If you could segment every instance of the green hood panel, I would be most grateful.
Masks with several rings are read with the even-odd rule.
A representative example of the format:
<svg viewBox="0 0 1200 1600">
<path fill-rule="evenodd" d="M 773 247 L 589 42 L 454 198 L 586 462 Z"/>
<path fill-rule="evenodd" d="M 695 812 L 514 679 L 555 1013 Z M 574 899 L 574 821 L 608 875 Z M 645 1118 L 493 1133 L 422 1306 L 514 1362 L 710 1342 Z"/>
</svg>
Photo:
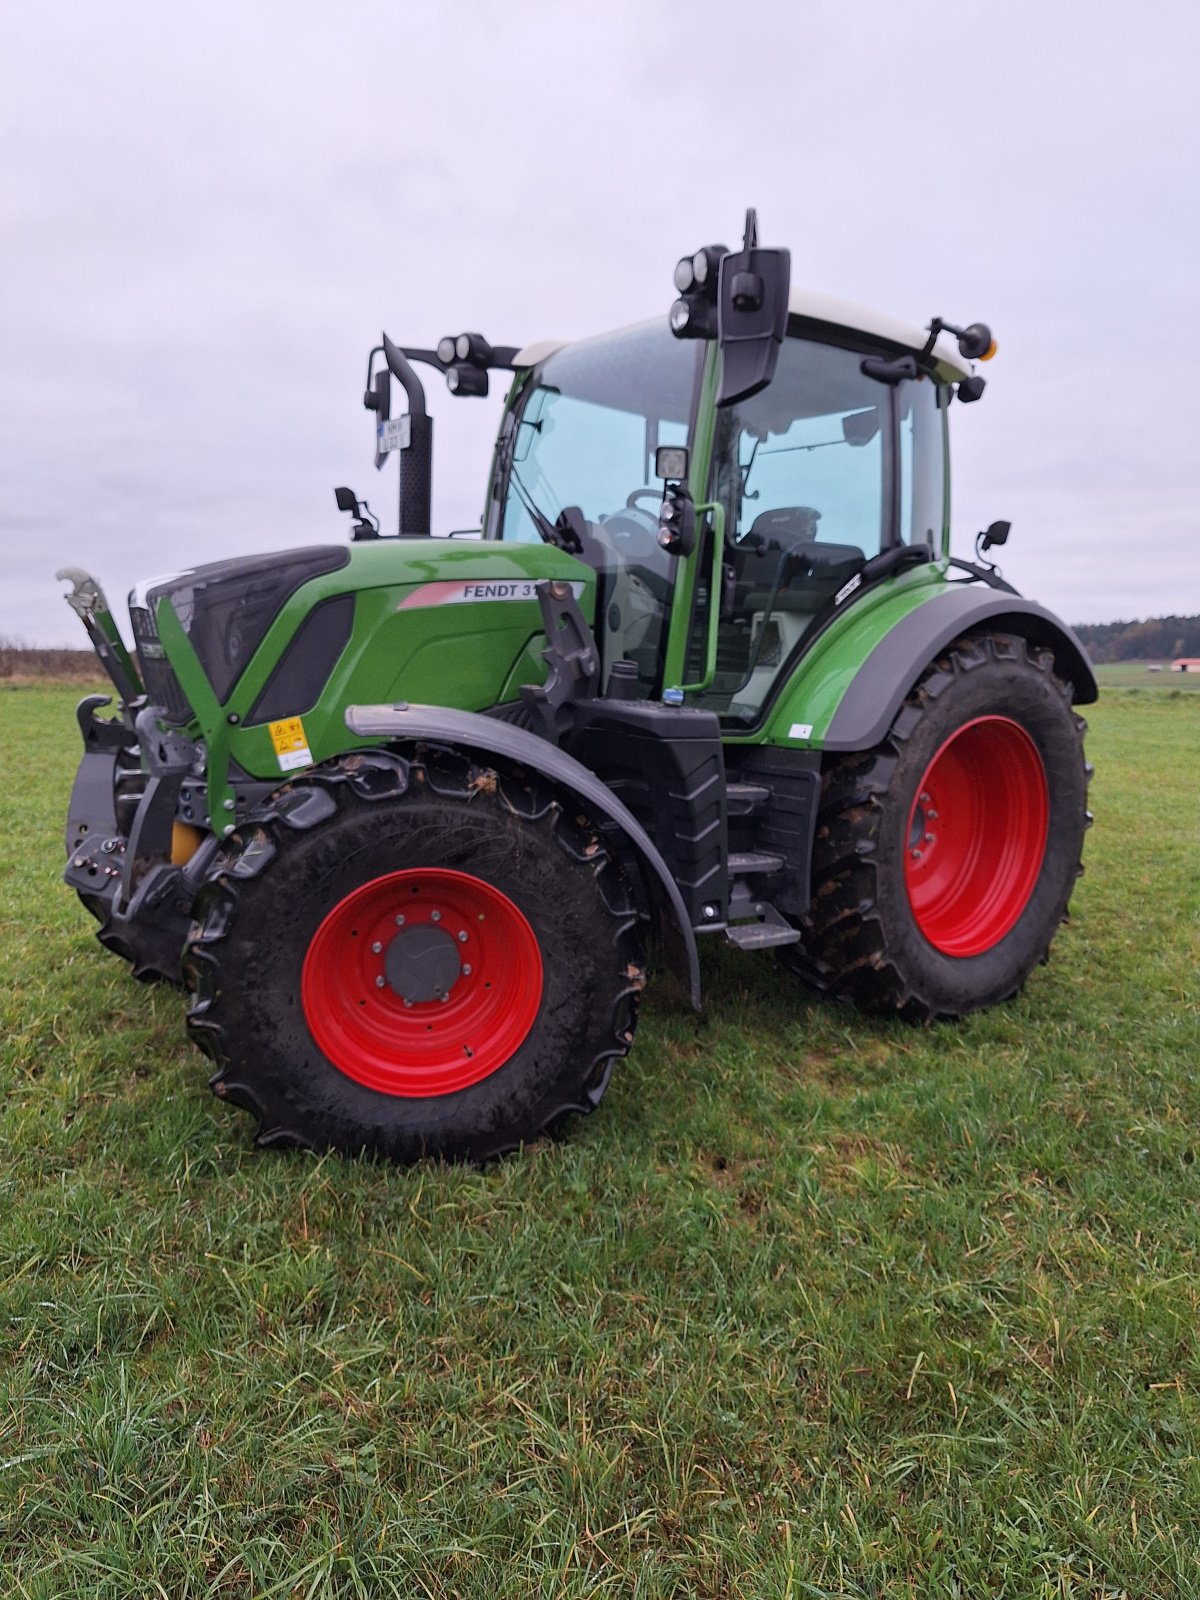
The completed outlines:
<svg viewBox="0 0 1200 1600">
<path fill-rule="evenodd" d="M 212 693 L 196 682 L 198 666 L 173 628 L 172 663 L 210 745 L 228 742 L 228 753 L 251 777 L 268 779 L 287 775 L 269 725 L 248 723 L 256 702 L 304 620 L 321 602 L 351 593 L 355 598 L 352 629 L 315 705 L 295 706 L 291 714 L 302 719 L 304 744 L 314 764 L 345 750 L 344 710 L 351 704 L 411 701 L 477 711 L 516 696 L 520 681 L 541 681 L 544 638 L 535 585 L 550 578 L 573 582 L 583 614 L 592 621 L 595 596 L 595 571 L 552 545 L 422 539 L 386 539 L 352 546 L 349 564 L 300 586 L 284 605 L 221 709 L 217 728 Z"/>
</svg>

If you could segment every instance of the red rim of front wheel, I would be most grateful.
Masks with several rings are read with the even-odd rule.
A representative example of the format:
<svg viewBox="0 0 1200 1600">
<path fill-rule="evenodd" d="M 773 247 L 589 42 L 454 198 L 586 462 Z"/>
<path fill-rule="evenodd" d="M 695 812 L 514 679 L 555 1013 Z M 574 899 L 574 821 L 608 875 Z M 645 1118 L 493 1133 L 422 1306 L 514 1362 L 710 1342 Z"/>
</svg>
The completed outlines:
<svg viewBox="0 0 1200 1600">
<path fill-rule="evenodd" d="M 916 924 L 929 943 L 947 955 L 964 958 L 980 955 L 995 946 L 1016 925 L 1036 885 L 1044 857 L 1048 833 L 1049 797 L 1043 762 L 1034 741 L 1022 726 L 1007 717 L 985 716 L 964 724 L 939 748 L 922 777 L 909 815 L 905 865 L 906 888 Z"/>
<path fill-rule="evenodd" d="M 543 993 L 543 965 L 537 940 L 523 912 L 502 891 L 467 873 L 440 868 L 403 870 L 381 876 L 352 891 L 326 915 L 308 947 L 301 978 L 301 999 L 305 1020 L 319 1048 L 339 1071 L 369 1088 L 401 1097 L 428 1098 L 469 1088 L 503 1067 L 526 1039 L 538 1013 Z"/>
</svg>

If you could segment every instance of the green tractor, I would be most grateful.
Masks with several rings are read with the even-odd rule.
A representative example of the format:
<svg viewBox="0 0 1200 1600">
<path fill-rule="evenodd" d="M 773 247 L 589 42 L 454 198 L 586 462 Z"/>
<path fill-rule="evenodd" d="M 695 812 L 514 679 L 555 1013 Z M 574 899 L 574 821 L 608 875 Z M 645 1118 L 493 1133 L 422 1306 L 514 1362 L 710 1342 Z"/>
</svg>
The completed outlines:
<svg viewBox="0 0 1200 1600">
<path fill-rule="evenodd" d="M 94 695 L 78 708 L 84 751 L 68 812 L 66 879 L 100 923 L 99 939 L 143 976 L 185 981 L 190 1035 L 214 1060 L 213 1090 L 256 1116 L 258 1141 L 392 1157 L 488 1158 L 535 1138 L 567 1113 L 593 1111 L 632 1040 L 651 947 L 699 1005 L 698 940 L 718 937 L 750 953 L 774 949 L 797 978 L 832 996 L 915 1021 L 959 1016 L 1015 995 L 1065 919 L 1089 819 L 1081 705 L 1097 697 L 1084 649 L 1059 619 L 1006 584 L 986 553 L 1009 533 L 1001 522 L 977 537 L 974 562 L 949 555 L 948 422 L 953 400 L 978 401 L 993 340 L 983 324 L 916 326 L 792 289 L 788 252 L 760 247 L 751 212 L 741 250 L 710 245 L 679 262 L 670 317 L 575 343 L 496 348 L 472 332 L 421 350 L 382 340 L 366 371 L 378 466 L 399 455 L 399 533 L 393 537 L 347 488 L 335 493 L 354 520 L 350 541 L 218 562 L 139 584 L 130 596 L 131 651 L 93 579 L 73 568 L 60 573 L 121 698 L 119 719 Z M 452 394 L 484 395 L 494 370 L 511 377 L 478 531 L 430 538 L 431 421 L 414 363 L 443 371 Z M 392 416 L 394 381 L 408 408 Z"/>
</svg>

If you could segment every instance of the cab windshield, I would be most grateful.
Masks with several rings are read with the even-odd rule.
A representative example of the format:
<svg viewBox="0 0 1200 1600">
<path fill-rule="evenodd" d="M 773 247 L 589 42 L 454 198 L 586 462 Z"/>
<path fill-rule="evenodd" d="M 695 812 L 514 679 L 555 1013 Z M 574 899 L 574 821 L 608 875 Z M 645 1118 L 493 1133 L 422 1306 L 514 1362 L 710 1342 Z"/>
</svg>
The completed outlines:
<svg viewBox="0 0 1200 1600">
<path fill-rule="evenodd" d="M 660 548 L 657 537 L 663 487 L 654 476 L 654 455 L 658 446 L 689 444 L 695 395 L 705 347 L 702 342 L 676 340 L 663 320 L 568 346 L 552 355 L 536 370 L 517 407 L 507 440 L 498 517 L 490 533 L 507 541 L 534 542 L 548 537 L 572 550 L 598 572 L 596 619 L 605 675 L 615 659 L 635 662 L 643 695 L 655 691 L 660 668 L 660 647 L 673 591 L 675 559 Z"/>
</svg>

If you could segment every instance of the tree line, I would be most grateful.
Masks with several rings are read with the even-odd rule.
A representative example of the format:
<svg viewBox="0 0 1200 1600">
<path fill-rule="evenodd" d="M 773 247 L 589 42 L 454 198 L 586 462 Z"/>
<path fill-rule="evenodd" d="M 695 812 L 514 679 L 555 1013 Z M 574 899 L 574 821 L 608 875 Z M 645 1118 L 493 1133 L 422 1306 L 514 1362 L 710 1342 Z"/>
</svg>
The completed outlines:
<svg viewBox="0 0 1200 1600">
<path fill-rule="evenodd" d="M 1168 661 L 1180 657 L 1200 657 L 1200 616 L 1169 616 L 1138 621 L 1074 625 L 1074 630 L 1084 644 L 1093 662 L 1104 663 L 1132 660 Z"/>
</svg>

